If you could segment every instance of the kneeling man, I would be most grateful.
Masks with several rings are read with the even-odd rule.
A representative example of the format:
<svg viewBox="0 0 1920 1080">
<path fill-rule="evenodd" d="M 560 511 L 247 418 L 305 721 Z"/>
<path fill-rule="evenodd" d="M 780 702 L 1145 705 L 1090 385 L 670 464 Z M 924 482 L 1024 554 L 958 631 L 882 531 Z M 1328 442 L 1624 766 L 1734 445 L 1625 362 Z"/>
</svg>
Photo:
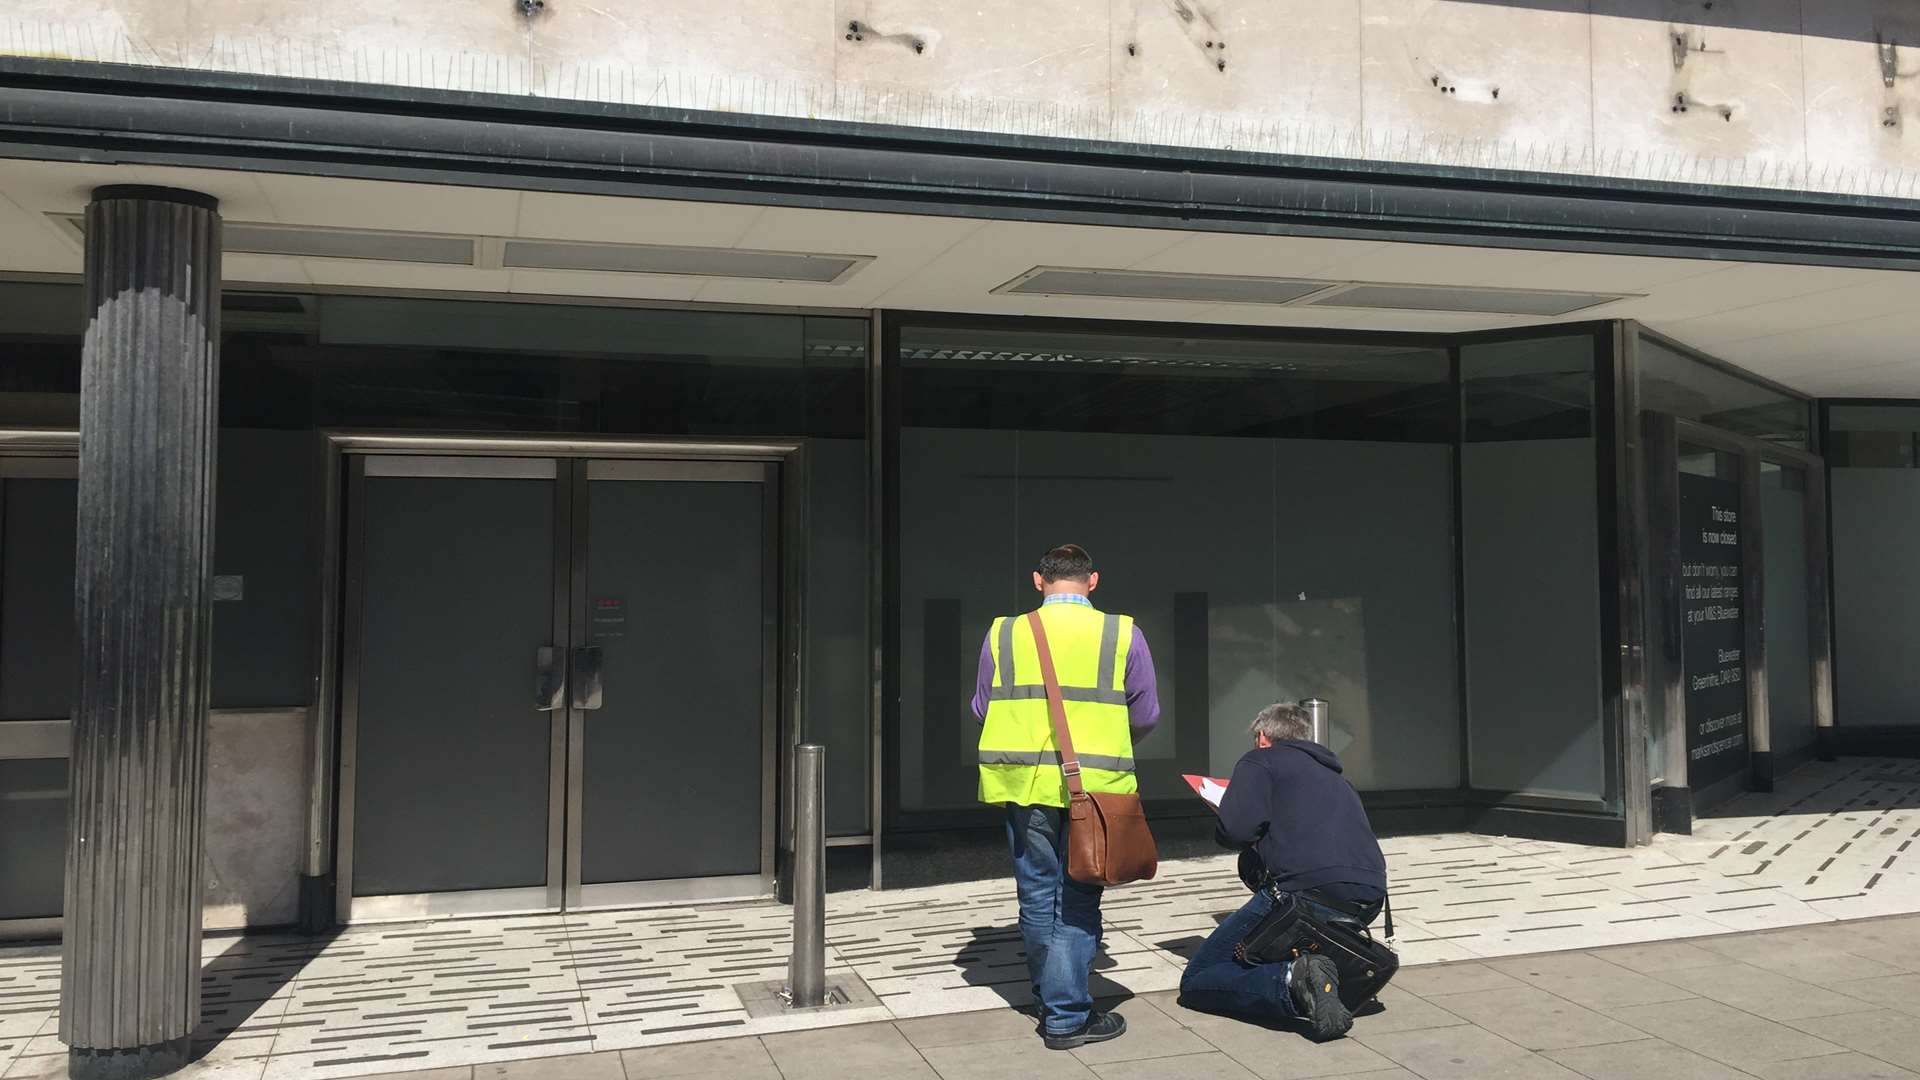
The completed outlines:
<svg viewBox="0 0 1920 1080">
<path fill-rule="evenodd" d="M 1351 1027 L 1352 1017 L 1338 996 L 1338 974 L 1332 961 L 1320 955 L 1283 963 L 1247 964 L 1235 958 L 1235 947 L 1275 909 L 1275 893 L 1287 893 L 1321 917 L 1371 923 L 1386 897 L 1385 861 L 1359 799 L 1333 752 L 1311 740 L 1311 719 L 1301 706 L 1277 703 L 1261 711 L 1250 725 L 1255 747 L 1238 761 L 1220 807 L 1219 842 L 1243 851 L 1243 870 L 1256 890 L 1250 901 L 1215 930 L 1188 963 L 1181 984 L 1181 1003 L 1195 1009 L 1265 1020 L 1305 1019 L 1318 1040 L 1337 1038 Z"/>
</svg>

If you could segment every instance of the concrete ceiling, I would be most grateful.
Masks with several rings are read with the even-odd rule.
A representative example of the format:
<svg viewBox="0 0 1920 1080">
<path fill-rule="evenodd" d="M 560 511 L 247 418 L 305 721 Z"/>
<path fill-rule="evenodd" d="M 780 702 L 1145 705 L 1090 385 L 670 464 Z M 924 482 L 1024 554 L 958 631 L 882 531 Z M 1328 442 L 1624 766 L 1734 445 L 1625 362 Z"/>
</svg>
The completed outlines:
<svg viewBox="0 0 1920 1080">
<path fill-rule="evenodd" d="M 280 286 L 589 297 L 851 309 L 883 308 L 1348 329 L 1455 331 L 1628 317 L 1744 368 L 1818 396 L 1920 396 L 1920 279 L 1895 271 L 1413 244 L 859 213 L 316 178 L 262 173 L 0 160 L 0 273 L 78 274 L 82 255 L 73 233 L 47 215 L 82 211 L 91 188 L 108 182 L 182 186 L 216 195 L 228 220 L 309 226 L 862 255 L 874 260 L 836 285 L 673 276 L 429 265 L 233 254 L 225 262 L 228 281 Z M 1554 320 L 1535 317 L 1001 295 L 990 291 L 1038 265 L 1588 291 L 1639 295 Z"/>
</svg>

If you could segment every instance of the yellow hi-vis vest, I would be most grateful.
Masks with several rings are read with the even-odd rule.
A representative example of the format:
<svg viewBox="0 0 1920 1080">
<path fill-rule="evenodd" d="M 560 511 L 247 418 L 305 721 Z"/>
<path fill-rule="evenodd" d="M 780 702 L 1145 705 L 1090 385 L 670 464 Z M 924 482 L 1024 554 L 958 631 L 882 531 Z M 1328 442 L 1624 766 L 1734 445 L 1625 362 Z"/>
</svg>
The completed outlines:
<svg viewBox="0 0 1920 1080">
<path fill-rule="evenodd" d="M 1124 682 L 1126 659 L 1133 637 L 1133 619 L 1076 603 L 1051 603 L 1040 608 L 1085 789 L 1092 792 L 1133 793 L 1137 790 Z M 996 618 L 989 633 L 995 673 L 979 745 L 979 798 L 983 803 L 1065 807 L 1068 800 L 1036 647 L 1026 615 Z"/>
</svg>

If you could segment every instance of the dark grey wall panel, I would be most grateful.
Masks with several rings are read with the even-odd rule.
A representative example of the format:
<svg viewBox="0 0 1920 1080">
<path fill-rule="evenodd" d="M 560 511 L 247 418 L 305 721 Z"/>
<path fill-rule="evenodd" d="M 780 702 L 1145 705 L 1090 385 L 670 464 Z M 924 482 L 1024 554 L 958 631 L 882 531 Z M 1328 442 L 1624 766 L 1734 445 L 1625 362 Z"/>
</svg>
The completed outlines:
<svg viewBox="0 0 1920 1080">
<path fill-rule="evenodd" d="M 213 607 L 212 698 L 215 708 L 255 708 L 308 705 L 311 694 L 312 635 L 314 625 L 313 512 L 316 496 L 317 436 L 312 432 L 228 429 L 221 431 L 221 459 L 218 468 L 215 575 L 242 577 L 240 600 L 216 600 Z"/>
<path fill-rule="evenodd" d="M 857 440 L 819 439 L 808 442 L 806 614 L 806 738 L 828 746 L 825 821 L 830 836 L 866 832 L 872 740 L 868 717 L 871 692 L 865 583 L 867 567 L 865 443 Z"/>
<path fill-rule="evenodd" d="M 1836 468 L 1831 473 L 1837 727 L 1880 726 L 1920 727 L 1920 666 L 1913 662 L 1913 642 L 1920 633 L 1920 559 L 1915 559 L 1913 537 L 1920 533 L 1920 469 Z"/>
<path fill-rule="evenodd" d="M 0 760 L 0 844 L 4 844 L 4 873 L 0 873 L 0 920 L 55 917 L 61 914 L 67 808 L 67 760 L 55 759 Z"/>
<path fill-rule="evenodd" d="M 1484 790 L 1594 799 L 1603 796 L 1597 526 L 1593 440 L 1589 439 L 1467 443 L 1462 458 L 1462 531 L 1471 786 Z"/>
<path fill-rule="evenodd" d="M 75 674 L 73 620 L 73 597 L 77 484 L 73 479 L 0 479 L 0 720 L 62 719 L 70 716 Z"/>
</svg>

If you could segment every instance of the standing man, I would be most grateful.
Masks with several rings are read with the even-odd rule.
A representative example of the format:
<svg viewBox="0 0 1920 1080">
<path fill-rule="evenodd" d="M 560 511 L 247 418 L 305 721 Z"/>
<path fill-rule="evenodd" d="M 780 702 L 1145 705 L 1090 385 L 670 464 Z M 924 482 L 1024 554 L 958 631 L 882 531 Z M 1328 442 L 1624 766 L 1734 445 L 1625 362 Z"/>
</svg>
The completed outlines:
<svg viewBox="0 0 1920 1080">
<path fill-rule="evenodd" d="M 1100 887 L 1071 880 L 1066 872 L 1068 798 L 1032 630 L 1024 615 L 994 619 L 982 648 L 972 711 L 982 722 L 978 759 L 980 801 L 1004 806 L 1020 907 L 1019 921 L 1047 1048 L 1063 1050 L 1116 1038 L 1125 1031 L 1125 1018 L 1095 1010 L 1087 982 L 1101 936 Z M 1069 543 L 1046 552 L 1031 579 L 1043 598 L 1039 611 L 1062 692 L 1069 729 L 1087 792 L 1135 793 L 1133 744 L 1153 729 L 1159 715 L 1155 675 L 1145 638 L 1129 616 L 1099 612 L 1088 597 L 1100 581 L 1086 550 Z"/>
</svg>

